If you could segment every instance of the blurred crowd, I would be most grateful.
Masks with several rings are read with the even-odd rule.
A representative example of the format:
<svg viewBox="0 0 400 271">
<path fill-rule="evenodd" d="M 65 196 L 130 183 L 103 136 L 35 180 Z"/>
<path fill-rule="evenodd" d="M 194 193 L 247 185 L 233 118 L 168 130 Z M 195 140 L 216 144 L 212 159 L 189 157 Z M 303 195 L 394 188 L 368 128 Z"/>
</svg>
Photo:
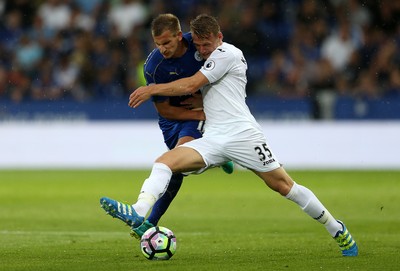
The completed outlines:
<svg viewBox="0 0 400 271">
<path fill-rule="evenodd" d="M 181 19 L 183 31 L 189 31 L 189 21 L 201 12 L 216 16 L 219 20 L 225 41 L 233 43 L 243 51 L 248 62 L 248 95 L 256 95 L 289 98 L 315 97 L 318 93 L 327 91 L 336 95 L 374 99 L 379 98 L 400 97 L 400 1 L 380 0 L 187 0 L 0 0 L 0 99 L 7 99 L 15 102 L 28 101 L 71 99 L 78 101 L 101 99 L 117 99 L 126 96 L 138 86 L 144 84 L 142 66 L 148 54 L 154 47 L 150 31 L 151 20 L 160 13 L 172 12 Z"/>
</svg>

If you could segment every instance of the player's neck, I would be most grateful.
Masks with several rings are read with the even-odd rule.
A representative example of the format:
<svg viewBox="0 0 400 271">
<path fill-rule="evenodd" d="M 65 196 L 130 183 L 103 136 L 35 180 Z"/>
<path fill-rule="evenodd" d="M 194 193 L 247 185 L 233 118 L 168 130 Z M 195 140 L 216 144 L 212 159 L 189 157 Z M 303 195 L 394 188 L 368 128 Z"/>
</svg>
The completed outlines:
<svg viewBox="0 0 400 271">
<path fill-rule="evenodd" d="M 173 56 L 176 58 L 182 57 L 186 52 L 188 47 L 188 45 L 185 40 L 181 40 L 183 41 L 179 43 L 178 48 L 175 55 Z"/>
</svg>

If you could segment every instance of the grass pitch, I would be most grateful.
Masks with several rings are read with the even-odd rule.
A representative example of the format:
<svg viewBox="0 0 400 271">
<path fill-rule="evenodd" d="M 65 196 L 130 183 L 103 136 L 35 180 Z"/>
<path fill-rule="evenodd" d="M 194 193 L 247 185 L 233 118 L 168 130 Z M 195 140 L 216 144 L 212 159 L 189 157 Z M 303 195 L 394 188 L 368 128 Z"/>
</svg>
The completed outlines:
<svg viewBox="0 0 400 271">
<path fill-rule="evenodd" d="M 400 265 L 399 255 L 400 247 L 400 171 L 288 171 L 295 180 L 313 190 L 335 217 L 344 221 L 359 245 L 359 257 L 345 258 L 341 256 L 339 249 L 322 225 L 312 220 L 294 204 L 268 189 L 255 175 L 247 171 L 237 171 L 232 175 L 227 175 L 217 168 L 200 175 L 187 177 L 179 194 L 159 224 L 173 230 L 177 237 L 178 247 L 176 255 L 169 261 L 148 261 L 140 253 L 138 241 L 129 236 L 129 229 L 121 222 L 106 215 L 99 205 L 99 197 L 105 196 L 132 203 L 149 171 L 79 171 L 0 171 L 0 270 L 14 271 L 19 270 L 74 270 L 140 270 L 144 271 L 157 270 L 205 270 L 209 271 L 240 270 L 398 270 Z"/>
</svg>

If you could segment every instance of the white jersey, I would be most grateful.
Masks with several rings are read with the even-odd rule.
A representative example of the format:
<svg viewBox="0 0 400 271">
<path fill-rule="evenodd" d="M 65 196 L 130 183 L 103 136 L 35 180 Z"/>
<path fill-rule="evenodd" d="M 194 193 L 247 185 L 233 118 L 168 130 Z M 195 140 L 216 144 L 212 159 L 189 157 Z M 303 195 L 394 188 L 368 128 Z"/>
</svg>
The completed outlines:
<svg viewBox="0 0 400 271">
<path fill-rule="evenodd" d="M 246 85 L 247 81 L 246 77 L 247 65 L 246 61 L 241 50 L 230 44 L 224 43 L 215 50 L 206 61 L 200 70 L 207 78 L 210 83 L 202 88 L 203 103 L 204 111 L 206 116 L 205 127 L 205 131 L 202 138 L 196 139 L 186 143 L 180 146 L 193 148 L 203 157 L 206 167 L 198 171 L 199 173 L 210 167 L 221 165 L 228 161 L 232 161 L 246 168 L 262 172 L 270 171 L 279 167 L 279 162 L 268 145 L 265 137 L 260 126 L 256 121 L 245 102 L 246 96 Z"/>
<path fill-rule="evenodd" d="M 226 133 L 231 130 L 237 132 L 241 130 L 245 130 L 250 127 L 260 129 L 260 128 L 245 102 L 246 96 L 246 90 L 247 76 L 246 78 L 247 65 L 246 61 L 241 50 L 230 44 L 225 42 L 215 50 L 206 61 L 200 70 L 207 78 L 210 84 L 205 86 L 201 89 L 203 100 L 204 111 L 206 116 L 205 129 L 205 134 L 211 133 L 214 134 Z"/>
</svg>

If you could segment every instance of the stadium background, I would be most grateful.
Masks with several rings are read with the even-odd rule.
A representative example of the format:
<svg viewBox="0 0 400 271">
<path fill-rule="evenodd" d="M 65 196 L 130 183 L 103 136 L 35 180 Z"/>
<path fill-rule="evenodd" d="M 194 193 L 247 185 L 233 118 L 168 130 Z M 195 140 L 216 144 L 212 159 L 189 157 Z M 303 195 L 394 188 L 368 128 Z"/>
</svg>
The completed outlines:
<svg viewBox="0 0 400 271">
<path fill-rule="evenodd" d="M 149 30 L 150 20 L 160 13 L 171 12 L 181 19 L 183 31 L 188 31 L 188 21 L 198 14 L 205 12 L 218 17 L 225 40 L 234 44 L 243 50 L 249 64 L 248 103 L 253 113 L 262 123 L 270 142 L 285 164 L 300 168 L 325 167 L 332 168 L 400 168 L 400 160 L 395 154 L 399 132 L 400 106 L 400 4 L 396 1 L 340 1 L 289 0 L 283 1 L 211 1 L 70 0 L 0 1 L 0 91 L 0 168 L 45 167 L 146 167 L 165 149 L 156 122 L 156 113 L 150 101 L 136 111 L 127 107 L 127 97 L 132 90 L 143 83 L 142 66 L 147 55 L 154 47 Z"/>
</svg>

